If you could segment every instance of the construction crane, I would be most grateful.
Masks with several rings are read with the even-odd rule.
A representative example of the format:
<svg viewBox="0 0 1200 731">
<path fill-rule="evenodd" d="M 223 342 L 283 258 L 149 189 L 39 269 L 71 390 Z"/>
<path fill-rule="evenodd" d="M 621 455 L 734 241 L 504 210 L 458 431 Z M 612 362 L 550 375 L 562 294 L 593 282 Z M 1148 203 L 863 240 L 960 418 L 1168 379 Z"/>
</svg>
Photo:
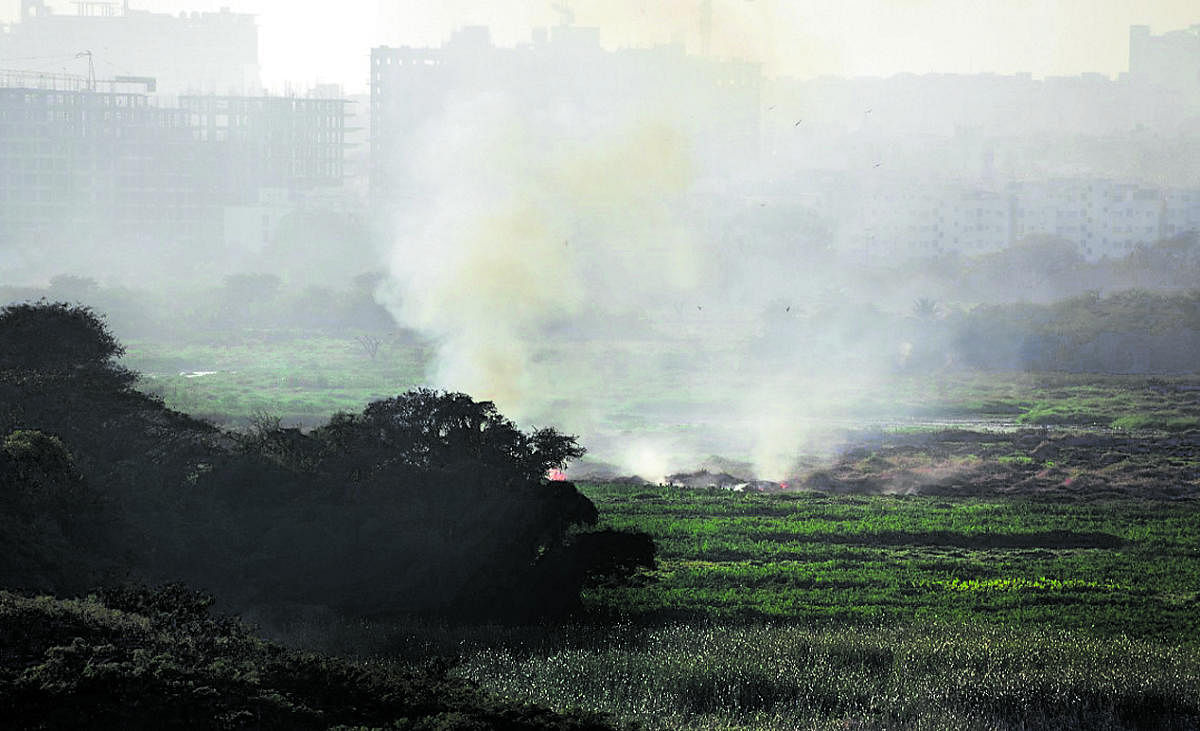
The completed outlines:
<svg viewBox="0 0 1200 731">
<path fill-rule="evenodd" d="M 88 75 L 89 83 L 89 90 L 94 91 L 96 90 L 96 84 L 94 64 L 93 53 L 91 50 L 85 50 L 80 52 L 75 55 L 75 58 L 80 58 L 86 56 L 88 60 L 88 67 L 89 71 Z"/>
<path fill-rule="evenodd" d="M 559 2 L 553 4 L 552 8 L 559 14 L 562 19 L 562 26 L 568 26 L 573 25 L 575 19 L 575 15 L 568 0 L 559 0 Z"/>
<path fill-rule="evenodd" d="M 72 4 L 76 6 L 77 10 L 77 15 L 87 17 L 117 17 L 117 13 L 118 3 L 99 0 L 75 0 Z M 128 2 L 124 4 L 125 14 L 128 14 Z"/>
</svg>

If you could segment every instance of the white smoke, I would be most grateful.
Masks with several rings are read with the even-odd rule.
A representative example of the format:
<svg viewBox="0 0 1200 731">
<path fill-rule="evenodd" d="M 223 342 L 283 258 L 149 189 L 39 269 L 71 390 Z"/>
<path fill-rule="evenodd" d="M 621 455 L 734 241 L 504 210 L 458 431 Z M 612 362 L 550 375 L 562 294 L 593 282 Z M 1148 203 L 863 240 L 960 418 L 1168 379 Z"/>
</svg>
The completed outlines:
<svg viewBox="0 0 1200 731">
<path fill-rule="evenodd" d="M 587 129 L 585 121 L 561 108 L 533 116 L 503 96 L 492 94 L 457 101 L 428 125 L 410 175 L 421 183 L 421 193 L 400 219 L 397 243 L 389 266 L 396 284 L 387 302 L 401 321 L 434 336 L 439 345 L 434 381 L 438 385 L 496 401 L 506 412 L 522 418 L 537 415 L 576 375 L 540 369 L 534 359 L 547 329 L 559 323 L 635 312 L 647 296 L 638 289 L 647 284 L 659 291 L 694 287 L 696 275 L 690 232 L 672 213 L 692 178 L 686 142 L 668 125 L 630 119 L 606 129 Z"/>
<path fill-rule="evenodd" d="M 398 217 L 385 303 L 400 321 L 429 335 L 438 344 L 431 384 L 496 402 L 502 412 L 526 425 L 545 424 L 579 435 L 594 457 L 650 479 L 693 467 L 711 454 L 751 461 L 760 477 L 788 477 L 798 455 L 815 437 L 814 420 L 835 415 L 846 385 L 876 381 L 882 371 L 869 365 L 876 345 L 867 337 L 849 344 L 819 333 L 788 332 L 775 353 L 761 322 L 764 303 L 805 298 L 821 275 L 785 244 L 761 245 L 754 228 L 729 223 L 724 209 L 745 209 L 727 179 L 745 172 L 721 163 L 721 151 L 699 150 L 689 122 L 664 112 L 669 106 L 596 110 L 566 103 L 530 106 L 498 92 L 455 96 L 426 126 L 405 166 L 414 192 Z M 846 369 L 848 351 L 858 367 Z"/>
</svg>

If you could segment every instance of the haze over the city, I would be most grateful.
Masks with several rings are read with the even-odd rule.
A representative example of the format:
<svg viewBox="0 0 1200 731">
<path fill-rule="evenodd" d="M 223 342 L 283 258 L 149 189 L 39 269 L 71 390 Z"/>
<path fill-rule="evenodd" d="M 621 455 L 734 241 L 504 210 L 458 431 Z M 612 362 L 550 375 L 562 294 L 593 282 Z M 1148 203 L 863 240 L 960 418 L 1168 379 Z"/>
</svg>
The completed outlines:
<svg viewBox="0 0 1200 731">
<path fill-rule="evenodd" d="M 0 706 L 4 728 L 359 728 L 548 730 L 1200 728 L 1200 0 L 0 0 Z"/>
<path fill-rule="evenodd" d="M 197 320 L 220 332 L 277 327 L 356 333 L 365 345 L 399 336 L 395 358 L 424 358 L 411 381 L 491 400 L 520 423 L 551 424 L 581 435 L 600 462 L 655 478 L 718 453 L 743 459 L 759 476 L 784 477 L 802 450 L 832 442 L 822 424 L 910 415 L 884 397 L 860 409 L 864 394 L 887 393 L 904 373 L 1054 363 L 1054 367 L 1179 369 L 1194 341 L 1184 332 L 1134 346 L 1123 336 L 1081 354 L 1029 333 L 1043 321 L 1021 309 L 1022 325 L 981 344 L 977 319 L 1010 317 L 987 306 L 1037 306 L 1137 287 L 1174 293 L 1187 290 L 1200 204 L 1200 13 L 1186 2 L 852 2 L 795 4 L 764 0 L 485 3 L 89 2 L 21 1 L 25 17 L 0 33 L 0 282 L 33 296 L 134 289 L 164 298 L 157 310 L 125 301 L 113 310 L 118 332 L 190 332 Z M 179 367 L 210 375 L 215 369 L 197 361 Z"/>
<path fill-rule="evenodd" d="M 1156 33 L 1197 23 L 1196 3 L 1186 0 L 820 0 L 816 2 L 785 2 L 781 0 L 715 0 L 712 4 L 712 52 L 717 55 L 761 62 L 769 76 L 888 76 L 898 73 L 1030 73 L 1040 76 L 1097 72 L 1113 76 L 1126 68 L 1129 25 L 1150 25 Z M 577 0 L 563 4 L 542 0 L 454 0 L 433 3 L 404 0 L 350 0 L 343 2 L 268 0 L 134 0 L 133 8 L 169 13 L 229 10 L 257 15 L 261 33 L 260 58 L 267 87 L 276 90 L 318 82 L 343 84 L 348 94 L 367 91 L 365 64 L 368 48 L 379 44 L 437 46 L 464 25 L 488 25 L 499 46 L 527 42 L 532 28 L 560 24 L 568 6 L 577 24 L 599 26 L 605 47 L 643 46 L 681 40 L 693 51 L 700 51 L 703 0 Z M 14 22 L 19 16 L 19 0 L 6 0 L 0 4 L 0 22 Z M 70 2 L 48 3 L 58 13 L 75 12 Z"/>
</svg>

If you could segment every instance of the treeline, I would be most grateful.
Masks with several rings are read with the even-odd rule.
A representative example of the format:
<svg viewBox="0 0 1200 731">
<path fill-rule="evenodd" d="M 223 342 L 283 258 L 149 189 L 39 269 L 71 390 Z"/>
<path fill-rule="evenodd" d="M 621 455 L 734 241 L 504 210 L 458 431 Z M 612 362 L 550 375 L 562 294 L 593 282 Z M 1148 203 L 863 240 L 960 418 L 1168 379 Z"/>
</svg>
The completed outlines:
<svg viewBox="0 0 1200 731">
<path fill-rule="evenodd" d="M 1093 292 L 1109 294 L 1130 289 L 1144 289 L 1154 291 L 1188 291 L 1200 280 L 1200 236 L 1192 233 L 1150 244 L 1136 246 L 1124 256 L 1092 260 L 1084 256 L 1076 244 L 1059 238 L 1042 236 L 1029 237 L 1003 250 L 968 257 L 952 251 L 929 258 L 898 263 L 881 260 L 858 274 L 864 290 L 903 306 L 917 298 L 924 297 L 946 302 L 995 304 L 1020 301 L 1044 304 Z M 851 283 L 849 291 L 860 291 Z"/>
<path fill-rule="evenodd" d="M 386 308 L 376 301 L 376 291 L 385 277 L 379 272 L 367 272 L 346 280 L 338 286 L 321 283 L 292 283 L 273 273 L 246 273 L 226 276 L 218 284 L 182 286 L 167 291 L 119 286 L 103 286 L 90 277 L 68 274 L 55 275 L 46 286 L 30 287 L 0 286 L 0 303 L 40 300 L 85 303 L 105 313 L 108 324 L 123 337 L 174 340 L 184 331 L 189 338 L 220 337 L 230 332 L 252 329 L 320 331 L 344 334 L 348 331 L 395 331 L 398 327 Z"/>
<path fill-rule="evenodd" d="M 179 580 L 212 591 L 229 606 L 321 605 L 355 616 L 413 613 L 477 620 L 524 621 L 575 611 L 585 582 L 619 581 L 654 563 L 654 544 L 644 535 L 594 530 L 596 507 L 568 482 L 547 481 L 546 472 L 584 454 L 574 439 L 547 428 L 523 433 L 487 402 L 477 402 L 462 394 L 416 391 L 371 404 L 358 414 L 340 414 L 309 434 L 263 420 L 250 433 L 227 433 L 168 408 L 130 387 L 136 375 L 115 364 L 122 349 L 98 316 L 83 306 L 44 302 L 9 305 L 0 312 L 0 588 L 71 595 L 105 583 Z"/>
<path fill-rule="evenodd" d="M 767 314 L 755 352 L 764 359 L 787 362 L 801 368 L 829 368 L 829 363 L 840 363 L 849 368 L 861 363 L 908 372 L 932 372 L 958 369 L 1129 374 L 1179 374 L 1200 372 L 1200 288 L 1185 292 L 1122 291 L 1104 295 L 1095 291 L 1045 304 L 1028 302 L 977 305 L 964 309 L 928 298 L 915 299 L 908 314 L 887 313 L 866 304 L 832 303 L 807 315 L 793 316 L 777 305 Z"/>
<path fill-rule="evenodd" d="M 952 346 L 965 365 L 979 369 L 1120 373 L 1193 373 L 1200 369 L 1200 289 L 1186 294 L 1161 294 L 1136 289 L 1105 296 L 1091 293 L 1046 305 L 1022 304 L 979 306 L 951 323 Z"/>
</svg>

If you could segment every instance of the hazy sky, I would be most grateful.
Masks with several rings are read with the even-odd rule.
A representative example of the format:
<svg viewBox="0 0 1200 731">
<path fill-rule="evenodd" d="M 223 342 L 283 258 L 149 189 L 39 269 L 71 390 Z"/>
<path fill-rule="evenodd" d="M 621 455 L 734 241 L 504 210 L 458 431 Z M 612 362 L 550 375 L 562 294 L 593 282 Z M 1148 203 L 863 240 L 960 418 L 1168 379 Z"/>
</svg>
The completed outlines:
<svg viewBox="0 0 1200 731">
<path fill-rule="evenodd" d="M 1112 75 L 1127 68 L 1128 25 L 1149 24 L 1155 34 L 1200 23 L 1200 7 L 1195 0 L 813 0 L 809 2 L 774 0 L 713 0 L 713 47 L 717 54 L 762 60 L 771 75 L 888 75 L 899 72 L 1032 72 L 1037 76 L 1097 71 Z M 290 80 L 302 86 L 316 81 L 344 83 L 350 93 L 366 90 L 368 48 L 376 44 L 438 45 L 457 25 L 478 24 L 491 25 L 496 42 L 506 45 L 528 40 L 530 27 L 556 24 L 561 16 L 553 7 L 559 0 L 155 0 L 132 0 L 132 7 L 172 13 L 184 10 L 214 10 L 223 6 L 260 15 L 262 72 L 268 86 L 277 89 Z M 679 38 L 697 48 L 700 0 L 569 0 L 579 24 L 600 26 L 606 46 L 643 45 Z M 0 0 L 0 18 L 16 19 L 20 0 Z M 66 0 L 49 1 L 60 12 L 75 12 Z"/>
</svg>

